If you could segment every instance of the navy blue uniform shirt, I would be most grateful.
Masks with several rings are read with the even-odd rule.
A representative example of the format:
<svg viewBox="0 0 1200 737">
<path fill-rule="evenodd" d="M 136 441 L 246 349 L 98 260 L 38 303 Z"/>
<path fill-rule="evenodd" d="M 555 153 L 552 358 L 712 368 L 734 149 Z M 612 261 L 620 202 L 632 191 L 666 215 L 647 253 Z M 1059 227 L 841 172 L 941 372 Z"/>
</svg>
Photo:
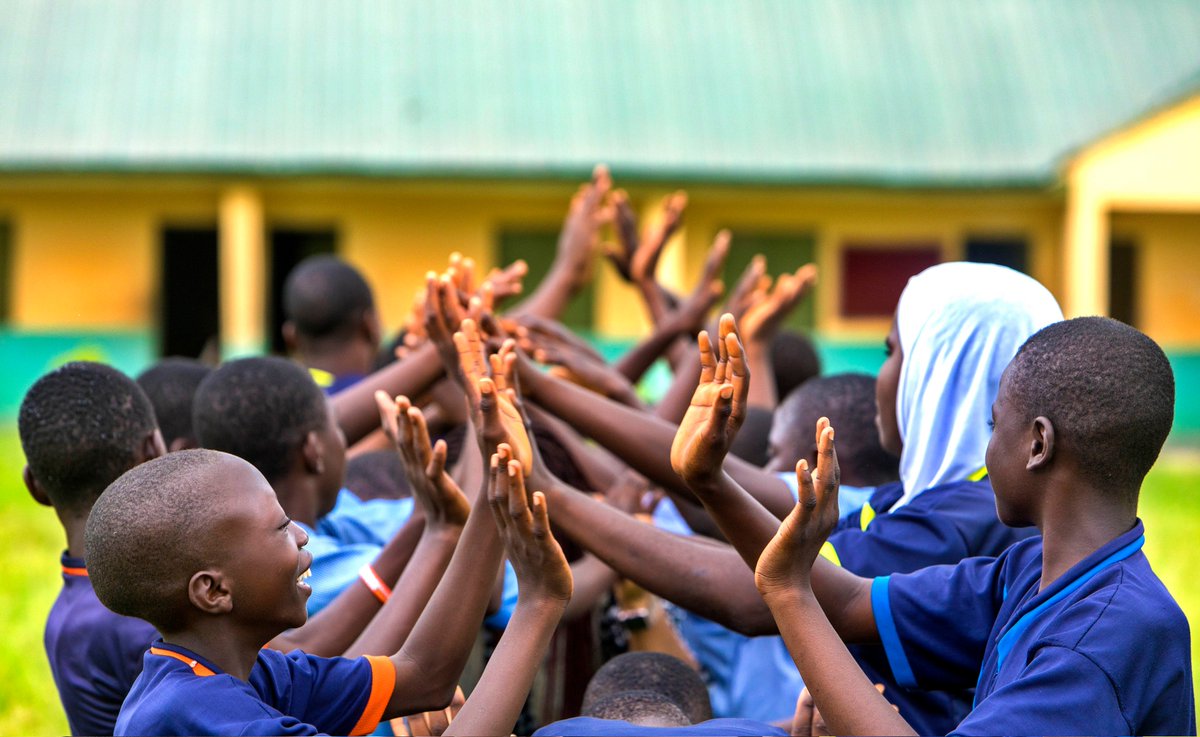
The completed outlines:
<svg viewBox="0 0 1200 737">
<path fill-rule="evenodd" d="M 989 480 L 949 483 L 926 490 L 898 509 L 890 511 L 904 492 L 900 482 L 880 486 L 863 507 L 841 518 L 821 554 L 859 576 L 870 577 L 915 571 L 932 565 L 953 564 L 971 556 L 996 556 L 1013 544 L 1036 534 L 1036 530 L 1009 528 L 999 521 Z M 894 677 L 883 649 L 877 645 L 853 645 L 849 649 L 872 682 L 885 684 L 885 695 L 919 734 L 945 734 L 970 711 L 971 695 L 965 689 L 937 690 L 906 688 Z"/>
<path fill-rule="evenodd" d="M 880 636 L 897 679 L 904 685 L 945 688 L 977 686 L 975 708 L 954 731 L 965 734 L 1196 734 L 1188 621 L 1143 556 L 1144 529 L 1139 520 L 1133 529 L 1100 548 L 1041 591 L 1042 538 L 1023 541 L 996 558 L 974 558 L 909 574 L 878 578 L 872 585 L 872 602 Z"/>
<path fill-rule="evenodd" d="M 122 708 L 116 726 L 116 735 L 306 735 L 322 733 L 341 735 L 368 735 L 375 729 L 394 689 L 395 669 L 387 657 L 371 656 L 353 659 L 316 657 L 296 650 L 286 655 L 266 648 L 260 652 L 247 682 L 224 673 L 212 663 L 186 649 L 157 640 L 145 655 L 143 669 Z"/>
<path fill-rule="evenodd" d="M 63 587 L 49 613 L 44 638 L 44 643 L 51 671 L 73 735 L 111 735 L 122 703 L 142 668 L 142 655 L 158 635 L 150 624 L 142 620 L 115 614 L 103 606 L 95 595 L 83 560 L 69 557 L 65 552 L 62 557 Z"/>
</svg>

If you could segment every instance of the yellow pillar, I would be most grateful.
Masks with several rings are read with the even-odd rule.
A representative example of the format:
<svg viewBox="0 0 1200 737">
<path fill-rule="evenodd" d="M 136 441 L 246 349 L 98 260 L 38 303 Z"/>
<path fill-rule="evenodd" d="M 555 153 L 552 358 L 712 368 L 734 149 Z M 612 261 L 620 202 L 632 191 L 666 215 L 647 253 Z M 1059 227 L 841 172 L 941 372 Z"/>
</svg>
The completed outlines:
<svg viewBox="0 0 1200 737">
<path fill-rule="evenodd" d="M 1062 307 L 1067 318 L 1089 315 L 1107 315 L 1109 308 L 1110 265 L 1108 213 L 1104 201 L 1076 182 L 1070 182 L 1065 220 Z"/>
<path fill-rule="evenodd" d="M 219 272 L 221 351 L 224 359 L 262 354 L 269 345 L 265 335 L 266 315 L 267 257 L 262 197 L 260 192 L 252 187 L 238 185 L 221 192 L 219 204 Z"/>
</svg>

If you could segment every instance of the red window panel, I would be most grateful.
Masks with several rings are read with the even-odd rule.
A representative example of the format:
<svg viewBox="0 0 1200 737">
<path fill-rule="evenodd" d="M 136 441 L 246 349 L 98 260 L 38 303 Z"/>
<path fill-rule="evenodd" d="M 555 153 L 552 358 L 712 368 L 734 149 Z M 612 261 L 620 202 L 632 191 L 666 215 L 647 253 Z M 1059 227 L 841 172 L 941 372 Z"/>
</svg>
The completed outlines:
<svg viewBox="0 0 1200 737">
<path fill-rule="evenodd" d="M 888 317 L 894 313 L 899 297 L 909 278 L 927 268 L 941 262 L 941 248 L 933 241 L 910 242 L 847 242 L 842 251 L 842 275 L 841 312 L 844 317 Z"/>
</svg>

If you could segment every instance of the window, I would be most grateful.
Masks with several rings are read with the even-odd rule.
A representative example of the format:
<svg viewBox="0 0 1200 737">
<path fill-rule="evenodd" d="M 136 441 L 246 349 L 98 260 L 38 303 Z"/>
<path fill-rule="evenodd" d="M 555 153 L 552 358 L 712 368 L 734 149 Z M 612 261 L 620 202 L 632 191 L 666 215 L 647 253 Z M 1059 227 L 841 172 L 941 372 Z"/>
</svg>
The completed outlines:
<svg viewBox="0 0 1200 737">
<path fill-rule="evenodd" d="M 303 260 L 311 256 L 335 253 L 336 235 L 334 229 L 302 229 L 272 228 L 270 232 L 271 253 L 267 327 L 272 352 L 282 355 L 286 354 L 286 347 L 282 335 L 282 326 L 285 319 L 283 307 L 283 287 L 288 275 Z"/>
<path fill-rule="evenodd" d="M 217 347 L 219 327 L 218 231 L 215 227 L 199 228 L 165 227 L 161 234 L 160 313 L 159 349 L 162 356 L 199 357 L 207 346 Z"/>
<path fill-rule="evenodd" d="M 933 241 L 874 242 L 852 241 L 846 243 L 842 251 L 842 287 L 841 312 L 844 317 L 861 318 L 890 317 L 894 312 L 900 296 L 909 278 L 929 267 L 941 262 L 941 248 Z"/>
<path fill-rule="evenodd" d="M 1138 253 L 1134 240 L 1125 238 L 1114 238 L 1110 245 L 1109 316 L 1136 328 L 1138 319 L 1137 308 L 1138 299 L 1137 290 Z"/>
<path fill-rule="evenodd" d="M 996 264 L 1008 267 L 1023 273 L 1028 273 L 1028 244 L 1026 239 L 1021 237 L 968 237 L 966 241 L 966 260 L 972 262 Z"/>
<path fill-rule="evenodd" d="M 728 294 L 735 286 L 739 277 L 755 255 L 760 254 L 766 257 L 768 274 L 775 276 L 788 272 L 794 272 L 800 267 L 815 260 L 815 237 L 810 233 L 777 234 L 747 233 L 734 230 L 730 250 L 722 276 Z M 815 322 L 815 291 L 805 298 L 785 324 L 787 328 L 805 331 L 811 330 Z M 819 280 L 816 289 L 820 288 Z"/>
<path fill-rule="evenodd" d="M 13 277 L 12 270 L 12 230 L 10 224 L 5 221 L 0 221 L 0 325 L 6 324 L 11 319 L 11 306 Z"/>
<path fill-rule="evenodd" d="M 521 230 L 514 229 L 501 231 L 498 238 L 498 265 L 505 266 L 518 259 L 525 259 L 530 270 L 524 280 L 524 294 L 529 295 L 547 274 L 555 256 L 558 238 L 558 230 Z M 589 283 L 568 305 L 561 318 L 563 324 L 577 330 L 590 331 L 594 325 L 595 288 Z M 600 268 L 600 264 L 596 263 L 594 268 Z"/>
</svg>

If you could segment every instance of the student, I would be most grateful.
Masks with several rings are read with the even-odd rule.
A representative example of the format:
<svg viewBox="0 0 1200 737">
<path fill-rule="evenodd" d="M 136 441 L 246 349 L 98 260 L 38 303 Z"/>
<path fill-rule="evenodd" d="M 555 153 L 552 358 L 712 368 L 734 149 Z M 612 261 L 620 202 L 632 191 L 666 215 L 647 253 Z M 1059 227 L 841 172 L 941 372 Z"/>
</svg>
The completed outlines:
<svg viewBox="0 0 1200 737">
<path fill-rule="evenodd" d="M 339 592 L 358 579 L 363 566 L 369 564 L 409 518 L 413 508 L 413 499 L 361 501 L 343 486 L 345 443 L 343 434 L 334 421 L 328 401 L 305 370 L 293 362 L 275 356 L 235 360 L 218 367 L 201 385 L 194 400 L 194 423 L 202 447 L 235 454 L 253 464 L 269 480 L 290 517 L 310 536 L 309 550 L 315 557 L 312 582 L 313 594 L 308 600 L 309 614 L 315 614 L 335 598 Z"/>
<path fill-rule="evenodd" d="M 199 385 L 212 369 L 208 366 L 194 359 L 174 357 L 164 359 L 142 372 L 136 380 L 151 402 L 168 451 L 199 447 L 192 422 L 192 405 L 194 396 Z"/>
<path fill-rule="evenodd" d="M 990 417 L 995 426 L 986 452 L 1000 517 L 1007 525 L 1034 525 L 1043 537 L 1024 540 L 995 558 L 976 558 L 899 575 L 863 579 L 815 558 L 836 517 L 837 469 L 833 429 L 819 424 L 821 456 L 814 475 L 798 465 L 802 497 L 757 562 L 756 579 L 827 724 L 840 734 L 906 734 L 913 729 L 872 689 L 839 640 L 882 640 L 897 680 L 905 686 L 976 687 L 974 709 L 954 731 L 963 734 L 1196 734 L 1188 622 L 1141 552 L 1146 533 L 1136 511 L 1140 486 L 1166 439 L 1173 421 L 1174 377 L 1162 349 L 1135 329 L 1108 318 L 1090 317 L 1053 324 L 1029 338 L 1006 370 Z"/>
<path fill-rule="evenodd" d="M 325 393 L 332 395 L 357 382 L 373 370 L 382 332 L 371 289 L 361 274 L 351 265 L 332 255 L 319 255 L 306 258 L 289 273 L 283 288 L 283 309 L 286 318 L 282 328 L 287 351 L 309 369 L 315 381 Z"/>
<path fill-rule="evenodd" d="M 73 735 L 111 735 L 120 706 L 141 668 L 141 655 L 156 635 L 152 626 L 143 620 L 114 614 L 97 600 L 88 571 L 84 527 L 94 503 L 106 487 L 127 470 L 166 453 L 150 402 L 137 384 L 114 368 L 95 363 L 74 361 L 40 378 L 28 391 L 19 409 L 18 430 L 26 461 L 23 480 L 37 503 L 53 507 L 65 532 L 67 544 L 61 559 L 64 586 L 52 606 L 47 620 L 44 643 L 52 674 Z"/>
<path fill-rule="evenodd" d="M 141 735 L 370 733 L 380 720 L 447 706 L 470 650 L 501 555 L 501 541 L 521 580 L 521 599 L 508 634 L 501 641 L 496 656 L 449 730 L 459 734 L 505 734 L 511 727 L 572 588 L 569 568 L 549 531 L 544 497 L 534 493 L 530 510 L 519 464 L 513 464 L 506 444 L 492 458 L 487 494 L 479 495 L 443 583 L 405 644 L 392 657 L 321 658 L 294 651 L 289 655 L 261 648 L 261 643 L 305 621 L 309 587 L 304 581 L 312 556 L 304 548 L 308 536 L 284 514 L 270 485 L 253 466 L 234 456 L 204 449 L 170 454 L 125 474 L 108 488 L 94 508 L 86 530 L 97 594 L 110 609 L 150 620 L 163 635 L 145 655 L 143 671 L 122 708 L 115 733 Z"/>
<path fill-rule="evenodd" d="M 1062 317 L 1053 296 L 1036 281 L 1011 269 L 987 264 L 953 263 L 932 267 L 911 279 L 902 294 L 888 345 L 889 353 L 876 384 L 879 437 L 884 449 L 900 455 L 901 485 L 880 486 L 860 511 L 845 516 L 829 539 L 824 555 L 858 575 L 886 575 L 981 555 L 996 555 L 1031 532 L 1006 527 L 996 518 L 994 497 L 985 476 L 986 418 L 1004 367 L 1027 336 Z M 729 447 L 712 447 L 708 453 L 691 455 L 690 467 L 678 465 L 679 449 L 697 441 L 697 425 L 720 385 L 713 381 L 719 366 L 715 352 L 710 352 L 690 409 L 677 431 L 553 379 L 523 371 L 521 377 L 526 393 L 606 446 L 640 472 L 678 493 L 681 486 L 709 505 L 730 499 L 712 491 L 727 483 L 741 486 L 765 506 L 779 520 L 779 493 L 786 495 L 788 509 L 794 498 L 779 478 L 726 456 Z M 645 587 L 728 626 L 760 635 L 777 631 L 748 578 L 734 575 L 735 562 L 728 549 L 695 549 L 688 563 L 661 573 L 658 584 Z M 969 707 L 970 695 L 899 690 L 881 648 L 855 649 L 861 663 L 924 734 L 948 730 Z M 770 537 L 763 529 L 737 527 L 732 531 L 721 528 L 751 568 Z M 734 331 L 732 316 L 722 317 L 719 349 Z M 729 421 L 735 435 L 746 405 L 742 401 Z M 664 473 L 661 453 L 671 444 L 672 473 Z M 699 582 L 720 577 L 723 585 L 713 588 Z M 724 514 L 750 514 L 740 508 Z"/>
<path fill-rule="evenodd" d="M 620 655 L 610 660 L 595 673 L 585 692 L 581 716 L 552 723 L 535 732 L 535 736 L 568 735 L 783 735 L 782 731 L 772 725 L 748 719 L 721 718 L 713 719 L 707 691 L 697 672 L 675 657 L 657 652 L 637 652 Z"/>
</svg>

